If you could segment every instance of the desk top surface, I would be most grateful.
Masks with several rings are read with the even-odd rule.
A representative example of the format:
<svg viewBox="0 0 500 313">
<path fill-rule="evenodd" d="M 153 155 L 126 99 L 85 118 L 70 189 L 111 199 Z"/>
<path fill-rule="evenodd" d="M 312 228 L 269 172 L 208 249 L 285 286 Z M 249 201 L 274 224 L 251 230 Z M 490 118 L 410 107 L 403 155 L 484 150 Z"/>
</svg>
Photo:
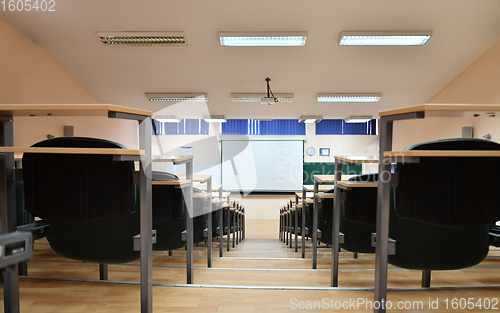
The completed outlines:
<svg viewBox="0 0 500 313">
<path fill-rule="evenodd" d="M 376 157 L 362 156 L 334 156 L 335 160 L 341 161 L 343 163 L 353 164 L 368 163 L 378 163 L 378 158 Z"/>
<path fill-rule="evenodd" d="M 314 193 L 312 192 L 306 192 L 306 198 L 310 198 L 314 196 Z M 296 192 L 295 194 L 297 195 L 299 199 L 303 199 L 302 198 L 303 193 L 301 192 Z M 331 187 L 333 187 L 332 185 Z"/>
<path fill-rule="evenodd" d="M 172 156 L 167 156 L 155 157 L 153 156 L 152 162 L 181 162 L 193 159 L 195 157 L 191 156 L 180 156 L 176 157 Z"/>
<path fill-rule="evenodd" d="M 389 110 L 379 112 L 379 116 L 390 116 L 408 113 L 423 112 L 483 112 L 500 112 L 500 105 L 493 105 L 465 104 L 434 104 L 430 103 L 428 104 L 424 104 L 412 106 Z"/>
<path fill-rule="evenodd" d="M 316 193 L 315 196 L 320 199 L 328 199 L 326 198 L 332 199 L 334 198 L 334 194 L 332 193 Z"/>
<path fill-rule="evenodd" d="M 500 151 L 496 151 L 490 150 L 488 151 L 478 150 L 420 150 L 411 150 L 407 151 L 390 151 L 384 152 L 384 157 L 447 157 L 500 157 Z"/>
<path fill-rule="evenodd" d="M 144 155 L 146 151 L 142 150 L 119 149 L 109 148 L 66 148 L 44 147 L 0 147 L 0 153 L 41 153 L 64 154 L 80 154 L 119 155 L 126 155 L 137 156 Z"/>
<path fill-rule="evenodd" d="M 319 182 L 320 184 L 327 183 L 335 182 L 335 175 L 313 175 L 314 180 Z M 357 175 L 342 175 L 341 178 L 341 180 L 347 180 L 352 177 Z"/>
<path fill-rule="evenodd" d="M 378 186 L 378 182 L 372 182 L 354 181 L 341 181 L 337 183 L 339 184 L 337 185 L 349 188 L 368 187 L 372 188 Z"/>
<path fill-rule="evenodd" d="M 195 187 L 201 190 L 206 192 L 208 188 L 209 187 L 205 184 L 199 184 L 192 186 Z M 213 185 L 212 187 L 212 191 L 214 192 L 218 192 L 218 191 L 222 190 L 223 185 Z"/>
<path fill-rule="evenodd" d="M 152 183 L 152 185 L 161 185 L 178 186 L 182 186 L 189 185 L 190 183 L 190 181 L 186 180 L 181 180 L 163 181 L 159 181 L 153 180 Z"/>
<path fill-rule="evenodd" d="M 335 187 L 332 185 L 318 185 L 318 191 L 326 191 L 331 189 Z M 302 186 L 303 190 L 304 190 L 308 192 L 313 192 L 314 190 L 314 185 L 304 185 Z"/>
<path fill-rule="evenodd" d="M 194 182 L 203 183 L 207 182 L 208 180 L 212 178 L 212 175 L 193 175 L 193 180 Z M 186 179 L 186 175 L 177 175 L 182 179 Z M 195 187 L 197 187 L 196 185 Z"/>
<path fill-rule="evenodd" d="M 108 104 L 0 104 L 0 115 L 5 116 L 107 116 L 108 112 L 114 112 L 138 115 L 143 116 L 152 116 L 152 112 L 149 111 Z"/>
</svg>

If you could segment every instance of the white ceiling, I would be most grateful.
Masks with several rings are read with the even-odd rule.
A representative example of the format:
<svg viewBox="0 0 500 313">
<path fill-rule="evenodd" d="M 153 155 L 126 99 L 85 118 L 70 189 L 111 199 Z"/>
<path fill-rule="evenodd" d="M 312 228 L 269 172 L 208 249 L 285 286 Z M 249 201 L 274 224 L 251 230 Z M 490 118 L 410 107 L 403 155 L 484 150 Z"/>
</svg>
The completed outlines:
<svg viewBox="0 0 500 313">
<path fill-rule="evenodd" d="M 461 72 L 500 39 L 500 0 L 250 0 L 56 0 L 55 12 L 0 12 L 8 20 L 33 41 L 103 103 L 109 103 L 158 111 L 168 103 L 149 103 L 143 94 L 153 92 L 207 92 L 209 97 L 208 110 L 210 114 L 231 117 L 267 117 L 296 118 L 302 115 L 322 115 L 326 117 L 344 117 L 354 114 L 376 115 L 381 110 L 427 102 Z M 337 38 L 342 30 L 348 31 L 371 30 L 433 30 L 433 36 L 424 47 L 338 47 Z M 218 31 L 307 31 L 308 35 L 306 47 L 221 47 L 218 40 Z M 104 45 L 95 37 L 98 31 L 185 31 L 189 45 L 180 47 L 113 47 Z M 258 103 L 232 103 L 230 93 L 265 93 L 267 76 L 271 77 L 271 88 L 276 93 L 295 93 L 293 103 L 279 103 L 269 106 Z M 319 103 L 315 101 L 316 93 L 381 92 L 382 98 L 377 104 Z M 206 109 L 199 107 L 195 109 L 184 103 L 167 108 L 166 113 L 186 117 L 206 115 Z"/>
</svg>

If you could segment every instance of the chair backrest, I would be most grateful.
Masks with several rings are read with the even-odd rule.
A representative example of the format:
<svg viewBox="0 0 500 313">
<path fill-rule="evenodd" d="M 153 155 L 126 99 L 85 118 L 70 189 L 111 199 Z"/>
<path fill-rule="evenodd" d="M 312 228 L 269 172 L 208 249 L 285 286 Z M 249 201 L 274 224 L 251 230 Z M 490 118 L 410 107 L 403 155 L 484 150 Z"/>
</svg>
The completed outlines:
<svg viewBox="0 0 500 313">
<path fill-rule="evenodd" d="M 370 225 L 376 225 L 377 199 L 377 188 L 353 188 L 350 190 L 342 190 L 346 195 L 346 200 L 344 203 L 344 209 L 345 219 Z M 374 182 L 378 181 L 378 173 L 372 173 L 370 174 L 366 174 L 355 176 L 350 178 L 349 181 L 355 181 Z"/>
<path fill-rule="evenodd" d="M 452 227 L 475 226 L 489 224 L 500 219 L 500 174 L 500 162 L 498 158 L 490 157 L 460 158 L 448 157 L 426 157 L 420 159 L 420 163 L 398 164 L 395 171 L 399 174 L 399 182 L 395 190 L 396 214 L 401 217 L 436 225 Z M 474 139 L 456 138 L 423 143 L 409 147 L 405 150 L 500 150 L 500 144 L 482 139 Z"/>
<path fill-rule="evenodd" d="M 114 161 L 112 155 L 88 155 L 25 153 L 23 157 L 23 174 L 26 210 L 34 215 L 44 219 L 55 218 L 62 221 L 93 221 L 113 216 L 134 213 L 136 206 L 133 179 L 134 166 L 133 161 Z M 107 148 L 124 149 L 122 145 L 102 139 L 78 137 L 61 137 L 45 140 L 32 146 L 35 147 L 101 148 Z"/>
<path fill-rule="evenodd" d="M 183 203 L 184 199 L 182 190 L 179 186 L 167 185 L 153 185 L 152 192 L 153 223 L 161 223 L 161 222 L 173 219 L 180 219 L 183 217 L 184 209 Z M 179 179 L 176 175 L 164 172 L 152 171 L 152 181 L 178 181 Z"/>
</svg>

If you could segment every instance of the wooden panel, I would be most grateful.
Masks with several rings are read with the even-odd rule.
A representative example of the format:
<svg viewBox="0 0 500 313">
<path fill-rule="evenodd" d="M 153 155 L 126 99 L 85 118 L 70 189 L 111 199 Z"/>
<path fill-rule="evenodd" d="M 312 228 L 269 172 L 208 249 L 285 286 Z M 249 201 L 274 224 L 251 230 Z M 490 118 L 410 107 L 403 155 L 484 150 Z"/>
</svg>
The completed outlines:
<svg viewBox="0 0 500 313">
<path fill-rule="evenodd" d="M 7 116 L 104 116 L 108 117 L 108 112 L 114 112 L 132 114 L 144 116 L 152 116 L 152 112 L 149 111 L 131 108 L 108 104 L 0 104 L 0 115 Z"/>
<path fill-rule="evenodd" d="M 314 196 L 314 193 L 312 192 L 306 192 L 306 198 L 310 198 Z M 302 199 L 302 192 L 296 192 L 295 194 L 297 195 L 299 199 Z"/>
<path fill-rule="evenodd" d="M 181 180 L 163 181 L 159 181 L 153 180 L 152 183 L 152 185 L 166 185 L 181 186 L 185 186 L 190 184 L 190 181 L 186 180 Z"/>
<path fill-rule="evenodd" d="M 322 192 L 327 191 L 333 188 L 333 185 L 318 185 L 318 190 Z M 314 190 L 314 185 L 304 185 L 302 186 L 303 190 L 304 190 L 308 192 L 313 192 Z"/>
<path fill-rule="evenodd" d="M 194 158 L 194 156 L 186 156 L 178 157 L 170 156 L 172 157 L 165 156 L 161 156 L 163 157 L 158 157 L 154 158 L 153 156 L 152 162 L 181 162 L 189 160 Z"/>
<path fill-rule="evenodd" d="M 206 192 L 208 187 L 206 184 L 201 184 L 197 185 L 195 185 L 193 186 L 201 190 Z M 221 190 L 223 186 L 221 185 L 213 185 L 212 187 L 212 191 L 215 192 L 217 192 Z M 218 197 L 218 192 L 217 195 Z"/>
<path fill-rule="evenodd" d="M 202 192 L 203 193 L 193 193 L 193 198 L 200 199 L 205 199 L 209 198 L 210 194 Z"/>
<path fill-rule="evenodd" d="M 468 111 L 473 112 L 500 112 L 500 105 L 486 105 L 464 104 L 422 104 L 420 105 L 412 106 L 396 109 L 383 111 L 379 112 L 379 116 L 389 116 L 403 114 L 407 113 L 422 112 L 438 112 L 436 111 L 448 112 L 455 111 L 460 112 L 464 112 Z"/>
<path fill-rule="evenodd" d="M 411 150 L 409 151 L 392 151 L 384 152 L 384 157 L 500 157 L 500 151 L 493 151 L 471 150 L 417 150 Z"/>
<path fill-rule="evenodd" d="M 332 193 L 316 193 L 315 196 L 320 199 L 332 199 L 334 198 L 334 194 Z"/>
<path fill-rule="evenodd" d="M 367 188 L 374 187 L 378 187 L 378 182 L 372 182 L 354 181 L 342 181 L 338 182 L 338 185 L 350 188 L 365 187 L 369 187 Z"/>
<path fill-rule="evenodd" d="M 146 151 L 142 150 L 119 149 L 105 148 L 63 148 L 41 147 L 0 147 L 0 153 L 32 153 L 73 154 L 85 154 L 108 155 L 126 155 L 137 156 L 144 155 Z"/>
<path fill-rule="evenodd" d="M 313 175 L 314 179 L 320 183 L 320 184 L 329 183 L 335 182 L 335 176 L 333 175 Z M 341 178 L 341 180 L 347 180 L 353 177 L 357 175 L 342 175 Z"/>
<path fill-rule="evenodd" d="M 212 179 L 212 175 L 193 175 L 193 180 L 194 182 L 203 183 L 207 182 L 211 177 Z M 186 179 L 186 175 L 177 175 L 182 179 Z"/>
<path fill-rule="evenodd" d="M 343 164 L 347 164 L 352 165 L 352 164 L 371 163 L 378 163 L 378 159 L 377 157 L 357 156 L 334 156 L 335 160 L 341 161 Z"/>
</svg>

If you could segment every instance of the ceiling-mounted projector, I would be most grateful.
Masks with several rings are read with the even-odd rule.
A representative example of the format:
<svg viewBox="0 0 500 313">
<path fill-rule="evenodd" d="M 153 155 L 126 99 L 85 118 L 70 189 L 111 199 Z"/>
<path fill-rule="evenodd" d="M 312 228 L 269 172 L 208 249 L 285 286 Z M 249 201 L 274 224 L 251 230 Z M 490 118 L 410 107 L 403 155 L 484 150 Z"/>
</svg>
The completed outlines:
<svg viewBox="0 0 500 313">
<path fill-rule="evenodd" d="M 274 96 L 270 88 L 270 83 L 269 85 L 270 79 L 269 77 L 266 78 L 267 86 L 267 97 L 265 97 L 261 98 L 261 104 L 264 104 L 271 105 L 276 102 L 278 102 L 278 101 Z M 272 94 L 272 98 L 271 96 Z"/>
<path fill-rule="evenodd" d="M 265 97 L 261 98 L 261 104 L 264 104 L 271 105 L 278 99 L 276 99 L 273 97 Z"/>
</svg>

